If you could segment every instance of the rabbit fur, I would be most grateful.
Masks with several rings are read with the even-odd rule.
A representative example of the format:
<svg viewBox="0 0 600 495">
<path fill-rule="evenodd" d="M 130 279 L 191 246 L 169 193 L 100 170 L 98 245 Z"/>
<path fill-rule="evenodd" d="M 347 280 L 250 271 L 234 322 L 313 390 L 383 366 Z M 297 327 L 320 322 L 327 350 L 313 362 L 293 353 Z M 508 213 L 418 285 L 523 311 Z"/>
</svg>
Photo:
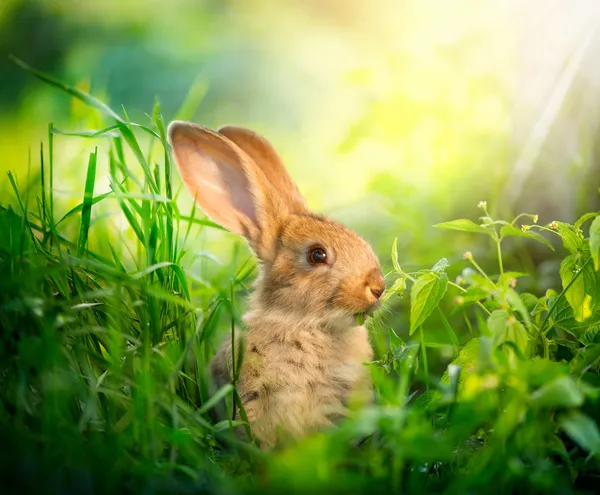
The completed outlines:
<svg viewBox="0 0 600 495">
<path fill-rule="evenodd" d="M 365 327 L 356 323 L 356 316 L 376 309 L 385 286 L 378 259 L 369 244 L 354 232 L 337 222 L 309 211 L 304 200 L 272 145 L 257 133 L 241 127 L 227 126 L 215 131 L 192 123 L 176 121 L 170 124 L 168 134 L 177 166 L 187 188 L 207 215 L 222 226 L 246 239 L 259 260 L 259 272 L 244 320 L 246 331 L 238 342 L 244 346 L 243 361 L 236 387 L 253 433 L 266 449 L 288 438 L 300 438 L 308 433 L 331 425 L 346 414 L 349 407 L 370 402 L 373 392 L 366 363 L 373 355 Z M 218 385 L 231 381 L 232 342 L 228 339 L 219 349 L 211 362 L 211 372 Z"/>
</svg>

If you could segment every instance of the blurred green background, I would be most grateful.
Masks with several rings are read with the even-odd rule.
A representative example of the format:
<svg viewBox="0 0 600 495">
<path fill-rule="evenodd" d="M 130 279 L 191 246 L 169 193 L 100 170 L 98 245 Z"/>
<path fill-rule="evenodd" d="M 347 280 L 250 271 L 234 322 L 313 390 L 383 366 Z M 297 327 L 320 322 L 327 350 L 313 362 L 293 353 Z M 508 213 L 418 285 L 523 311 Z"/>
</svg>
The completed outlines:
<svg viewBox="0 0 600 495">
<path fill-rule="evenodd" d="M 472 236 L 450 236 L 430 226 L 457 217 L 476 219 L 478 201 L 487 200 L 491 213 L 507 216 L 520 211 L 540 214 L 540 223 L 575 219 L 580 213 L 600 209 L 598 186 L 600 182 L 599 150 L 595 140 L 600 112 L 599 9 L 595 1 L 434 1 L 350 0 L 140 1 L 4 0 L 0 8 L 0 169 L 2 194 L 12 203 L 5 172 L 12 169 L 21 184 L 37 183 L 40 142 L 46 140 L 49 123 L 64 131 L 99 129 L 103 124 L 99 114 L 33 78 L 8 59 L 10 52 L 33 66 L 102 99 L 118 110 L 124 108 L 132 121 L 147 124 L 156 98 L 166 119 L 184 118 L 215 127 L 228 123 L 248 126 L 266 135 L 280 151 L 312 207 L 347 223 L 371 241 L 386 264 L 393 238 L 398 237 L 400 262 L 409 270 L 430 266 L 445 255 L 454 263 L 471 247 Z M 79 203 L 88 155 L 102 140 L 57 136 L 54 142 L 56 209 L 63 213 Z M 515 243 L 507 248 L 514 259 L 514 270 L 522 266 L 539 271 L 532 283 L 544 288 L 558 284 L 557 265 L 546 248 Z M 110 190 L 106 176 L 107 153 L 100 153 L 96 194 Z M 117 230 L 125 225 L 121 212 L 113 215 L 99 207 L 93 211 Z M 211 252 L 229 252 L 233 242 L 228 237 Z M 179 204 L 189 205 L 187 194 L 180 194 Z"/>
</svg>

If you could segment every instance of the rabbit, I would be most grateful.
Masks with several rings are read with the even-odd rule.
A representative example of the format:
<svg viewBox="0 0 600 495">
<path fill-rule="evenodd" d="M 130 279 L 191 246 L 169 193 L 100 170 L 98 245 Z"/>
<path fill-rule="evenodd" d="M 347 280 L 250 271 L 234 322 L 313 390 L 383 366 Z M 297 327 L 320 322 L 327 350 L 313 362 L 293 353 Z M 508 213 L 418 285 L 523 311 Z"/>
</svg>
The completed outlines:
<svg viewBox="0 0 600 495">
<path fill-rule="evenodd" d="M 259 261 L 259 272 L 249 299 L 249 310 L 243 317 L 245 329 L 244 338 L 238 341 L 244 348 L 242 365 L 236 386 L 253 434 L 263 449 L 269 449 L 288 439 L 299 439 L 312 432 L 333 425 L 347 414 L 349 408 L 372 402 L 373 393 L 369 370 L 364 363 L 372 360 L 373 352 L 366 329 L 358 320 L 378 309 L 385 285 L 378 258 L 369 244 L 357 234 L 336 221 L 311 212 L 275 149 L 264 137 L 244 127 L 226 126 L 215 131 L 190 122 L 174 121 L 168 126 L 168 137 L 178 169 L 186 187 L 209 218 L 230 231 L 245 238 Z M 219 348 L 210 364 L 210 371 L 218 385 L 231 381 L 232 344 L 230 339 Z"/>
</svg>

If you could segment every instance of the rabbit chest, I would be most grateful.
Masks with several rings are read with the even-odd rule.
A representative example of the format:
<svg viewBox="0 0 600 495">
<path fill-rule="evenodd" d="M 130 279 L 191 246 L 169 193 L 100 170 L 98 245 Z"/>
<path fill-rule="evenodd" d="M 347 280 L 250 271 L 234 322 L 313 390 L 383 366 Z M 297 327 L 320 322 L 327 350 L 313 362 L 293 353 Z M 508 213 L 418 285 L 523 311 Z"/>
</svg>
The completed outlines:
<svg viewBox="0 0 600 495">
<path fill-rule="evenodd" d="M 251 329 L 246 335 L 244 361 L 237 387 L 249 421 L 256 437 L 269 444 L 276 443 L 283 436 L 299 437 L 313 430 L 330 425 L 345 414 L 349 406 L 370 401 L 372 394 L 369 372 L 364 363 L 372 359 L 372 351 L 365 328 L 360 325 L 332 333 L 316 329 L 306 330 L 297 329 L 294 333 L 281 334 L 262 328 Z"/>
</svg>

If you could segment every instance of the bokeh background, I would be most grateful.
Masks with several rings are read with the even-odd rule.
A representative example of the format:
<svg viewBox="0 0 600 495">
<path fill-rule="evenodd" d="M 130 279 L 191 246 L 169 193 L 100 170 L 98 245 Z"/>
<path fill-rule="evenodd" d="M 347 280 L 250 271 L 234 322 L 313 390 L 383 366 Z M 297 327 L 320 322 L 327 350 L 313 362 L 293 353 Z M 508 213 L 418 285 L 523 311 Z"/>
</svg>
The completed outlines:
<svg viewBox="0 0 600 495">
<path fill-rule="evenodd" d="M 430 266 L 444 255 L 455 263 L 470 246 L 472 235 L 451 235 L 431 228 L 436 223 L 462 217 L 477 219 L 477 202 L 486 200 L 492 213 L 506 217 L 522 211 L 539 214 L 541 224 L 556 220 L 572 221 L 581 213 L 599 208 L 600 158 L 597 135 L 600 112 L 600 4 L 593 0 L 480 1 L 358 0 L 131 1 L 3 0 L 0 5 L 0 192 L 12 202 L 5 173 L 11 169 L 22 184 L 36 183 L 39 166 L 39 144 L 47 138 L 48 123 L 68 132 L 103 127 L 100 115 L 32 77 L 7 58 L 10 52 L 36 68 L 94 94 L 119 111 L 124 108 L 131 120 L 146 125 L 157 98 L 166 121 L 179 116 L 213 127 L 231 123 L 252 127 L 267 136 L 279 149 L 312 207 L 347 223 L 371 241 L 386 263 L 393 238 L 397 237 L 401 263 L 410 270 Z M 55 188 L 57 209 L 66 211 L 80 202 L 88 154 L 103 140 L 57 136 L 55 142 Z M 524 263 L 542 272 L 537 280 L 542 288 L 558 283 L 556 264 L 545 246 L 528 246 L 525 253 L 515 250 L 515 265 Z M 108 190 L 108 182 L 98 178 L 96 193 Z M 107 160 L 100 155 L 100 177 Z"/>
</svg>

